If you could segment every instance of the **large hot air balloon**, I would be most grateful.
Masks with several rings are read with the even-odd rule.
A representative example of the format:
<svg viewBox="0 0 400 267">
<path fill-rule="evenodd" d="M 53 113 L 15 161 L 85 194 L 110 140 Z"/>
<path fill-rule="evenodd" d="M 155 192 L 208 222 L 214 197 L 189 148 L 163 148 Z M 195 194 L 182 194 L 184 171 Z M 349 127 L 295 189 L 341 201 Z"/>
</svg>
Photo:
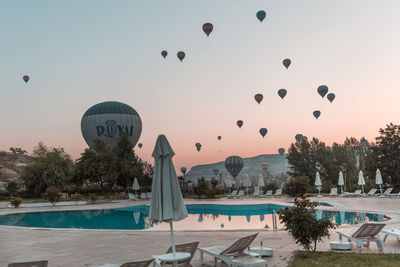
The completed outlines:
<svg viewBox="0 0 400 267">
<path fill-rule="evenodd" d="M 321 114 L 322 113 L 318 110 L 315 110 L 313 113 L 314 116 L 317 120 Z"/>
<path fill-rule="evenodd" d="M 139 143 L 138 146 L 140 149 L 141 149 L 143 145 L 141 144 L 143 143 Z"/>
<path fill-rule="evenodd" d="M 162 54 L 163 58 L 167 58 L 166 57 L 168 54 L 169 53 L 165 50 L 164 49 L 161 53 L 161 56 Z"/>
<path fill-rule="evenodd" d="M 237 123 L 238 127 L 241 128 L 243 124 L 243 121 L 242 120 L 238 120 Z"/>
<path fill-rule="evenodd" d="M 297 142 L 301 142 L 303 139 L 304 138 L 302 134 L 296 134 L 295 138 Z"/>
<path fill-rule="evenodd" d="M 286 95 L 287 94 L 287 90 L 285 89 L 279 89 L 278 91 L 278 95 L 283 99 Z"/>
<path fill-rule="evenodd" d="M 31 78 L 27 75 L 24 75 L 23 78 L 23 79 L 25 82 L 26 84 L 29 80 Z"/>
<path fill-rule="evenodd" d="M 109 101 L 107 102 L 99 103 L 89 108 L 84 114 L 81 120 L 81 128 L 82 134 L 86 142 L 89 146 L 93 146 L 95 140 L 100 140 L 104 142 L 109 149 L 114 148 L 117 144 L 121 135 L 126 134 L 130 143 L 134 146 L 137 144 L 142 130 L 142 122 L 140 116 L 133 108 L 126 104 L 114 101 Z"/>
<path fill-rule="evenodd" d="M 335 98 L 335 94 L 334 93 L 330 93 L 327 95 L 327 99 L 332 103 Z"/>
<path fill-rule="evenodd" d="M 216 138 L 220 141 L 222 137 L 220 136 L 219 136 Z"/>
<path fill-rule="evenodd" d="M 196 143 L 195 145 L 198 152 L 201 150 L 201 146 L 203 146 L 199 143 Z"/>
<path fill-rule="evenodd" d="M 279 147 L 278 152 L 282 157 L 284 155 L 285 151 L 285 149 L 284 148 L 280 148 Z"/>
<path fill-rule="evenodd" d="M 242 169 L 244 165 L 242 158 L 239 156 L 231 156 L 225 159 L 225 167 L 227 171 L 231 174 L 233 178 L 236 178 Z"/>
<path fill-rule="evenodd" d="M 261 94 L 256 94 L 254 97 L 255 100 L 259 105 L 260 103 L 263 99 L 263 95 Z"/>
<path fill-rule="evenodd" d="M 264 138 L 268 131 L 266 128 L 261 128 L 259 131 L 259 132 L 262 136 Z"/>
<path fill-rule="evenodd" d="M 210 23 L 207 23 L 203 24 L 202 28 L 204 32 L 207 36 L 208 37 L 212 31 L 213 29 L 213 25 Z"/>
<path fill-rule="evenodd" d="M 284 59 L 282 63 L 283 63 L 283 64 L 286 68 L 287 70 L 288 68 L 291 64 L 291 60 L 289 59 Z"/>
<path fill-rule="evenodd" d="M 187 168 L 185 167 L 181 167 L 180 171 L 184 174 L 182 175 L 185 175 L 187 171 Z"/>
<path fill-rule="evenodd" d="M 266 12 L 263 10 L 259 10 L 256 14 L 257 19 L 261 22 L 265 19 L 266 15 Z"/>
<path fill-rule="evenodd" d="M 323 99 L 324 97 L 327 93 L 328 91 L 328 87 L 326 85 L 322 85 L 318 87 L 317 91 L 322 97 Z"/>
<path fill-rule="evenodd" d="M 180 50 L 177 54 L 178 59 L 182 62 L 185 57 L 185 52 L 181 51 Z"/>
</svg>

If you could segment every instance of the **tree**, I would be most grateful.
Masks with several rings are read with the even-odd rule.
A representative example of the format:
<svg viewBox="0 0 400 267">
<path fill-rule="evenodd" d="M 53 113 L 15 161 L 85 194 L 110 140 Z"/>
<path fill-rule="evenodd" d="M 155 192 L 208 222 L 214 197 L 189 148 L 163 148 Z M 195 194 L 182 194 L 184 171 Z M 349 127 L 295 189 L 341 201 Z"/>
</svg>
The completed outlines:
<svg viewBox="0 0 400 267">
<path fill-rule="evenodd" d="M 10 147 L 9 150 L 10 150 L 12 154 L 17 155 L 27 155 L 27 151 L 22 149 L 23 148 L 14 147 Z"/>
<path fill-rule="evenodd" d="M 43 193 L 43 197 L 46 199 L 54 206 L 56 205 L 56 203 L 60 201 L 62 197 L 61 192 L 57 187 L 51 186 L 46 189 L 45 193 Z"/>
<path fill-rule="evenodd" d="M 376 156 L 376 165 L 380 170 L 386 182 L 391 184 L 396 187 L 400 187 L 400 125 L 395 125 L 391 123 L 385 127 L 387 128 L 381 128 L 379 131 L 380 135 L 376 139 L 376 145 L 374 148 L 375 153 L 371 157 Z"/>
<path fill-rule="evenodd" d="M 16 195 L 16 192 L 17 194 L 19 188 L 18 184 L 14 181 L 10 181 L 7 185 L 6 190 L 9 192 L 10 196 L 11 197 L 15 195 Z"/>
<path fill-rule="evenodd" d="M 202 195 L 206 195 L 208 188 L 207 184 L 204 177 L 200 177 L 197 181 L 197 186 L 196 184 L 193 188 L 194 193 L 195 193 L 200 199 Z"/>
</svg>

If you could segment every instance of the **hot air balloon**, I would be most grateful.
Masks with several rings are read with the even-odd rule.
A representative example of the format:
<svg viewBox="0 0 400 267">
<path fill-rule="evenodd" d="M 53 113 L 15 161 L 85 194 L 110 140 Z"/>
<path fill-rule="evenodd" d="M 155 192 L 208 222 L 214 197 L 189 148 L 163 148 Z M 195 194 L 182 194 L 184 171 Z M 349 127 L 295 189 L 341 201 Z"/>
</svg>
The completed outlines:
<svg viewBox="0 0 400 267">
<path fill-rule="evenodd" d="M 304 138 L 302 134 L 296 134 L 295 138 L 297 142 L 301 142 L 303 139 Z"/>
<path fill-rule="evenodd" d="M 266 128 L 261 128 L 259 131 L 259 132 L 262 136 L 264 138 L 268 131 Z"/>
<path fill-rule="evenodd" d="M 242 169 L 244 165 L 242 158 L 239 156 L 231 156 L 225 159 L 225 167 L 227 171 L 231 174 L 233 178 L 236 178 Z"/>
<path fill-rule="evenodd" d="M 182 62 L 185 57 L 185 52 L 181 51 L 180 50 L 177 54 L 178 59 Z"/>
<path fill-rule="evenodd" d="M 285 149 L 284 148 L 280 148 L 279 147 L 278 152 L 282 157 L 284 155 L 285 151 Z"/>
<path fill-rule="evenodd" d="M 27 75 L 24 75 L 23 78 L 23 79 L 25 82 L 26 84 L 29 80 L 31 78 Z"/>
<path fill-rule="evenodd" d="M 332 103 L 335 98 L 335 94 L 334 93 L 330 93 L 327 95 L 327 99 Z"/>
<path fill-rule="evenodd" d="M 134 146 L 137 144 L 142 130 L 142 122 L 140 116 L 133 108 L 126 104 L 114 101 L 109 101 L 107 102 L 99 103 L 89 108 L 84 114 L 81 120 L 81 128 L 82 134 L 87 144 L 91 147 L 93 146 L 95 140 L 100 140 L 104 142 L 109 150 L 114 148 L 117 144 L 121 135 L 126 134 L 130 143 Z"/>
<path fill-rule="evenodd" d="M 256 102 L 259 104 L 260 104 L 260 103 L 263 99 L 263 95 L 261 94 L 256 94 L 254 97 Z"/>
<path fill-rule="evenodd" d="M 321 114 L 322 113 L 318 110 L 315 110 L 313 113 L 314 116 L 317 120 Z"/>
<path fill-rule="evenodd" d="M 195 145 L 198 152 L 200 151 L 202 145 L 200 143 L 196 143 Z"/>
<path fill-rule="evenodd" d="M 143 143 L 139 143 L 138 146 L 140 149 L 141 149 L 143 145 L 141 144 Z"/>
<path fill-rule="evenodd" d="M 238 120 L 237 123 L 238 127 L 241 128 L 243 124 L 243 121 L 242 120 Z"/>
<path fill-rule="evenodd" d="M 287 94 L 287 90 L 285 89 L 279 89 L 278 91 L 278 95 L 283 99 L 286 95 Z"/>
<path fill-rule="evenodd" d="M 257 19 L 261 22 L 265 19 L 266 15 L 266 12 L 263 10 L 259 10 L 256 14 Z"/>
<path fill-rule="evenodd" d="M 215 176 L 217 176 L 219 173 L 219 169 L 214 169 L 212 170 Z"/>
<path fill-rule="evenodd" d="M 184 174 L 182 175 L 185 175 L 187 171 L 187 168 L 185 167 L 181 167 L 180 171 Z"/>
<path fill-rule="evenodd" d="M 166 57 L 168 54 L 169 53 L 165 50 L 164 49 L 161 53 L 161 54 L 165 59 Z"/>
<path fill-rule="evenodd" d="M 286 68 L 287 70 L 288 68 L 291 64 L 291 60 L 289 59 L 284 59 L 283 62 L 283 64 Z"/>
<path fill-rule="evenodd" d="M 207 36 L 208 37 L 212 31 L 213 29 L 213 25 L 210 23 L 207 23 L 203 24 L 202 28 L 204 32 Z"/>
<path fill-rule="evenodd" d="M 326 85 L 323 85 L 319 86 L 317 90 L 318 92 L 322 97 L 323 99 L 324 97 L 327 93 L 328 91 L 328 87 Z"/>
<path fill-rule="evenodd" d="M 220 141 L 222 137 L 220 136 L 219 136 L 216 138 Z"/>
</svg>

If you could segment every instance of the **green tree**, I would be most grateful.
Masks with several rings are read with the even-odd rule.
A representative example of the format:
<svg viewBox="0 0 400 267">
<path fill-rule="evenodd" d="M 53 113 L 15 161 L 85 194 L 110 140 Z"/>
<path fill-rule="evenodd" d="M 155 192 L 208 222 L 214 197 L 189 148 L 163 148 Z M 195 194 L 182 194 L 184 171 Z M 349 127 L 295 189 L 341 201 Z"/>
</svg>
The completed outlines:
<svg viewBox="0 0 400 267">
<path fill-rule="evenodd" d="M 17 194 L 19 188 L 18 184 L 14 181 L 11 181 L 7 184 L 6 189 L 9 193 L 10 197 L 12 197 Z"/>
<path fill-rule="evenodd" d="M 200 177 L 197 181 L 197 183 L 193 188 L 194 193 L 200 198 L 203 196 L 201 195 L 206 195 L 208 188 L 207 184 L 204 177 Z"/>
</svg>

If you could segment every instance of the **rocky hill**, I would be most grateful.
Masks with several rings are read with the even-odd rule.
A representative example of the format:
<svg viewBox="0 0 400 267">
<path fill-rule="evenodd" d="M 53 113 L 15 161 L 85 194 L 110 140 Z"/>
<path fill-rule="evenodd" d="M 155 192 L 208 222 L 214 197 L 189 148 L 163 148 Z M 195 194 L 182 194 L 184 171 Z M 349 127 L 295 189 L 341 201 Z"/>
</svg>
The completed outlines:
<svg viewBox="0 0 400 267">
<path fill-rule="evenodd" d="M 280 181 L 286 178 L 286 173 L 288 170 L 288 162 L 285 154 L 283 157 L 278 154 L 266 154 L 248 158 L 243 158 L 244 166 L 238 177 L 239 179 L 245 175 L 249 175 L 249 177 L 255 177 L 264 176 L 266 179 L 266 183 L 269 180 L 275 180 L 280 184 L 285 181 Z M 213 179 L 211 177 L 216 177 L 213 172 L 214 169 L 218 169 L 221 174 L 223 178 L 231 177 L 229 173 L 225 170 L 224 162 L 212 163 L 214 164 L 199 165 L 192 167 L 190 171 L 184 176 L 186 181 L 196 182 L 198 178 L 203 177 L 207 180 Z"/>
<path fill-rule="evenodd" d="M 3 151 L 0 151 L 0 192 L 6 192 L 5 188 L 10 181 L 18 182 L 18 178 L 21 174 L 24 166 L 28 165 L 32 162 L 32 158 L 26 155 L 15 154 Z"/>
</svg>

